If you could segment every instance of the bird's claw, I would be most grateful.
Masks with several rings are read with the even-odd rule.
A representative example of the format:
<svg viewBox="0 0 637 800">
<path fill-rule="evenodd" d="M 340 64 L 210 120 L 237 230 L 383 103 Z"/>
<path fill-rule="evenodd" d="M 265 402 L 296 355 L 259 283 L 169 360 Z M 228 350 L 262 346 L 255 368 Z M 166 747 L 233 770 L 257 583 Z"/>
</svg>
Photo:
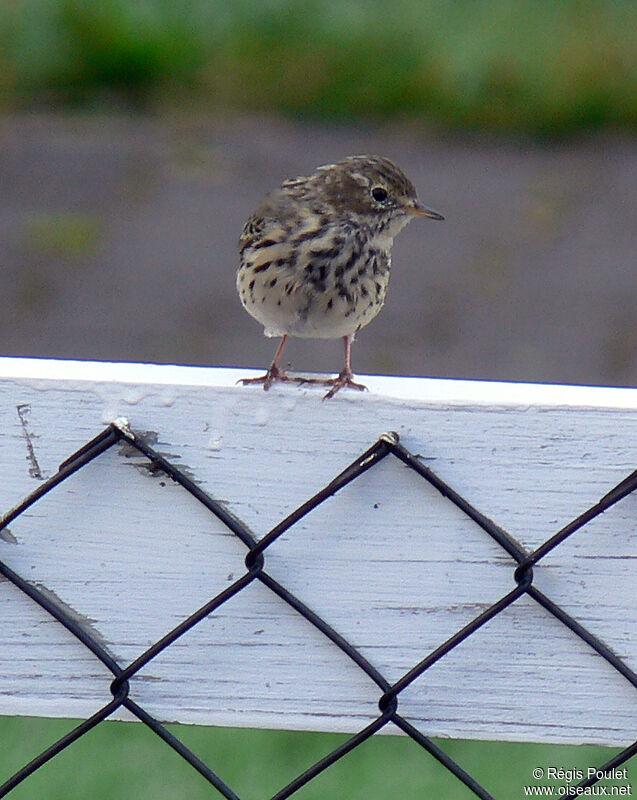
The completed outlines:
<svg viewBox="0 0 637 800">
<path fill-rule="evenodd" d="M 367 387 L 365 385 L 358 383 L 353 380 L 353 373 L 349 370 L 343 370 L 336 378 L 326 381 L 326 385 L 330 385 L 333 387 L 324 395 L 323 400 L 331 398 L 342 388 L 348 388 L 355 389 L 359 391 L 367 391 Z"/>
<path fill-rule="evenodd" d="M 265 391 L 268 391 L 274 382 L 287 382 L 291 380 L 284 371 L 280 370 L 275 366 L 271 366 L 264 375 L 254 378 L 247 378 L 241 379 L 236 382 L 243 385 L 258 384 L 262 384 Z"/>
<path fill-rule="evenodd" d="M 274 382 L 296 383 L 301 385 L 309 381 L 307 378 L 288 376 L 287 373 L 275 366 L 271 366 L 264 375 L 254 378 L 247 378 L 241 379 L 236 382 L 243 385 L 258 384 L 262 384 L 265 391 L 268 391 Z"/>
</svg>

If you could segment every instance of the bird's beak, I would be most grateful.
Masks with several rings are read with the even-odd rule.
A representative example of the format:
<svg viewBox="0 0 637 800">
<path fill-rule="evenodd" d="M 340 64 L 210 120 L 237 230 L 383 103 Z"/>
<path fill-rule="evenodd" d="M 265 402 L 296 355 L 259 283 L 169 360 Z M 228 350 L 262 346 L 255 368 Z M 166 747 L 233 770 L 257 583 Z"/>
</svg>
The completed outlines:
<svg viewBox="0 0 637 800">
<path fill-rule="evenodd" d="M 431 209 L 424 206 L 421 203 L 417 202 L 410 206 L 405 209 L 407 212 L 417 216 L 427 217 L 436 220 L 444 220 L 443 216 L 437 212 Z"/>
</svg>

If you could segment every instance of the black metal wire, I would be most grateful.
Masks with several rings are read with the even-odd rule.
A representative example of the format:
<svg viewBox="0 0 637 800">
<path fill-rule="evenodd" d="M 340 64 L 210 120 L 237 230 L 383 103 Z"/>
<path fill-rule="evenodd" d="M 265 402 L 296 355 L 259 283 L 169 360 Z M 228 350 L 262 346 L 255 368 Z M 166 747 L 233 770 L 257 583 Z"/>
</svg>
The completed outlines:
<svg viewBox="0 0 637 800">
<path fill-rule="evenodd" d="M 56 473 L 0 518 L 0 531 L 51 490 L 118 442 L 127 442 L 207 508 L 246 546 L 246 572 L 162 637 L 128 665 L 120 665 L 99 640 L 57 602 L 0 561 L 0 573 L 61 624 L 88 649 L 114 675 L 109 687 L 113 698 L 81 724 L 47 748 L 0 786 L 1 799 L 33 772 L 123 706 L 176 751 L 228 800 L 241 799 L 217 774 L 156 719 L 130 697 L 132 679 L 149 662 L 195 625 L 256 580 L 274 593 L 353 661 L 379 690 L 379 715 L 362 729 L 280 789 L 270 800 L 284 800 L 387 725 L 397 726 L 482 800 L 495 800 L 492 794 L 398 711 L 400 694 L 405 688 L 477 630 L 523 596 L 529 596 L 589 646 L 637 689 L 637 674 L 608 646 L 533 585 L 533 566 L 583 526 L 637 489 L 637 469 L 530 554 L 516 539 L 473 506 L 401 444 L 397 433 L 387 432 L 320 491 L 279 522 L 260 541 L 244 522 L 206 492 L 125 424 L 113 423 L 63 462 Z M 471 519 L 511 557 L 515 587 L 419 661 L 392 685 L 350 642 L 276 580 L 265 569 L 267 550 L 276 540 L 319 505 L 391 454 L 419 475 Z M 598 768 L 604 775 L 626 762 L 637 753 L 637 741 Z M 573 786 L 560 787 L 562 797 L 574 798 L 601 779 L 595 775 Z"/>
</svg>

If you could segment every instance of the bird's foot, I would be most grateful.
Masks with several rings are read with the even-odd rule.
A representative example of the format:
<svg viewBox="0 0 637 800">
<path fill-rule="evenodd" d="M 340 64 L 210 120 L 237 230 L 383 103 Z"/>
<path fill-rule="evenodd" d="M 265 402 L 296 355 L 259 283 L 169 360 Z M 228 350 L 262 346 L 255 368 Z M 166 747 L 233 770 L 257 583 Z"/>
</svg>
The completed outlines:
<svg viewBox="0 0 637 800">
<path fill-rule="evenodd" d="M 241 379 L 237 382 L 243 385 L 258 384 L 262 384 L 265 391 L 268 391 L 274 382 L 298 382 L 298 379 L 289 377 L 283 370 L 279 370 L 278 366 L 271 365 L 264 376 L 253 378 L 247 378 Z"/>
<path fill-rule="evenodd" d="M 368 389 L 365 385 L 358 383 L 353 380 L 353 374 L 351 370 L 345 369 L 335 378 L 325 381 L 325 385 L 330 385 L 332 388 L 327 392 L 323 398 L 323 400 L 331 398 L 342 388 L 348 388 L 355 389 L 359 391 L 365 391 Z"/>
<path fill-rule="evenodd" d="M 254 378 L 245 378 L 238 381 L 241 385 L 262 384 L 265 391 L 269 390 L 273 383 L 278 382 L 292 382 L 301 385 L 310 385 L 331 386 L 330 390 L 324 395 L 323 400 L 331 398 L 342 388 L 348 388 L 355 389 L 359 391 L 366 391 L 368 387 L 353 380 L 354 375 L 351 370 L 344 369 L 336 378 L 327 379 L 317 378 L 292 377 L 287 375 L 283 370 L 279 370 L 277 366 L 271 366 L 264 375 Z"/>
</svg>

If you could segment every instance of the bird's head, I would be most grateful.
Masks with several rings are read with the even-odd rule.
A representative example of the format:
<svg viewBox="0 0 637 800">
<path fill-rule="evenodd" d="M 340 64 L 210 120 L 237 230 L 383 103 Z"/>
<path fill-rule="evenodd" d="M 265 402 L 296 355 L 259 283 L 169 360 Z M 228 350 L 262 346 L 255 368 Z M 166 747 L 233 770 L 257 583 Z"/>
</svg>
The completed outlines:
<svg viewBox="0 0 637 800">
<path fill-rule="evenodd" d="M 414 186 L 397 165 L 387 158 L 376 156 L 362 155 L 349 157 L 337 163 L 319 167 L 310 180 L 316 190 L 323 192 L 335 212 L 345 217 L 355 217 L 383 227 L 396 227 L 396 232 L 416 216 L 440 220 L 444 219 L 442 215 L 420 203 Z"/>
</svg>

